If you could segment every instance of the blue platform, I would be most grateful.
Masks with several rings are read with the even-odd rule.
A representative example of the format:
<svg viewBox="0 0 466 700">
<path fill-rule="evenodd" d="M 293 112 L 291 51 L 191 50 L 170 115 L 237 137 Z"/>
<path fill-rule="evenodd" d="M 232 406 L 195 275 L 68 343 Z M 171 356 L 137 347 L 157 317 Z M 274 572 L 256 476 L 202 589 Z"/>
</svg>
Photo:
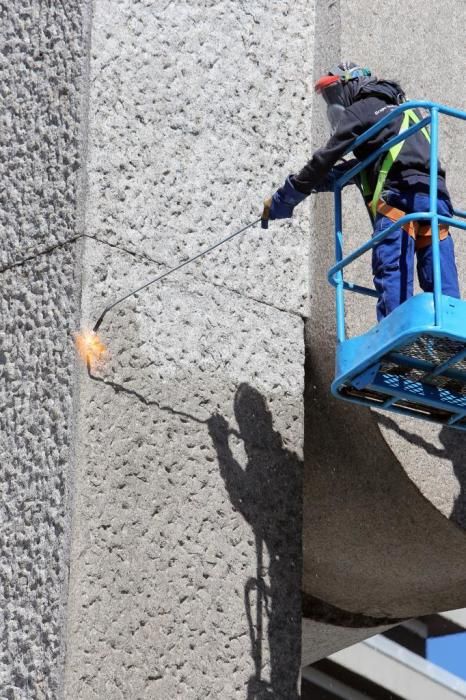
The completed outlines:
<svg viewBox="0 0 466 700">
<path fill-rule="evenodd" d="M 329 272 L 329 280 L 336 288 L 337 336 L 336 377 L 332 385 L 332 392 L 336 397 L 362 405 L 376 407 L 425 419 L 466 431 L 466 301 L 442 295 L 439 244 L 439 223 L 446 223 L 452 228 L 466 230 L 465 212 L 455 210 L 453 218 L 440 216 L 437 212 L 438 120 L 440 113 L 466 120 L 466 113 L 429 102 L 409 102 L 402 105 L 357 139 L 352 146 L 352 150 L 383 128 L 386 123 L 407 109 L 422 108 L 429 114 L 417 124 L 391 140 L 340 178 L 335 187 L 335 225 L 336 263 Z M 431 130 L 430 212 L 407 215 L 345 257 L 343 255 L 342 206 L 341 197 L 344 185 L 382 153 L 428 124 Z M 432 229 L 432 240 L 434 291 L 417 295 L 408 300 L 365 334 L 351 338 L 346 338 L 344 294 L 350 292 L 376 297 L 375 290 L 347 281 L 344 277 L 345 268 L 376 245 L 396 227 L 415 219 L 430 220 Z"/>
<path fill-rule="evenodd" d="M 424 418 L 466 430 L 466 340 L 464 332 L 459 334 L 457 329 L 466 329 L 466 302 L 442 295 L 443 319 L 442 329 L 435 326 L 434 294 L 423 293 L 416 296 L 406 302 L 367 333 L 339 344 L 337 348 L 336 373 L 337 377 L 331 386 L 334 395 L 360 404 L 387 409 Z"/>
</svg>

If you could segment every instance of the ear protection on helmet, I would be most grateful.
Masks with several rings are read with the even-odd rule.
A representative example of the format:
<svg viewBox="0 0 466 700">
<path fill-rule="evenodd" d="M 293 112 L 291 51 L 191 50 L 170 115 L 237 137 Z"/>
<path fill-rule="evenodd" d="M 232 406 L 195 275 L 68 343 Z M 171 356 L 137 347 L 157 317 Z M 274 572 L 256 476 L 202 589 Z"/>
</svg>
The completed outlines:
<svg viewBox="0 0 466 700">
<path fill-rule="evenodd" d="M 363 68 L 359 67 L 355 64 L 343 63 L 331 68 L 328 74 L 320 78 L 315 84 L 315 91 L 320 92 L 338 82 L 345 83 L 361 77 L 370 77 L 372 74 L 369 68 Z"/>
</svg>

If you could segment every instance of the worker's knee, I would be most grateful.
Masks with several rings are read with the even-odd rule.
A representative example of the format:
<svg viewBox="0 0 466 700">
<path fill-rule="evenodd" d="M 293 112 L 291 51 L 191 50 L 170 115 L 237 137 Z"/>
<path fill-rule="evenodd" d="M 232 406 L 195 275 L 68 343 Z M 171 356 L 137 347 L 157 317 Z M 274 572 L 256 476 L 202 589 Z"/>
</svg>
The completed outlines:
<svg viewBox="0 0 466 700">
<path fill-rule="evenodd" d="M 446 238 L 440 241 L 440 253 L 442 288 L 442 293 L 456 298 L 460 298 L 458 276 L 455 258 L 454 243 L 450 234 Z M 432 244 L 417 251 L 417 265 L 419 281 L 421 287 L 424 291 L 429 292 L 433 291 L 433 263 Z"/>
</svg>

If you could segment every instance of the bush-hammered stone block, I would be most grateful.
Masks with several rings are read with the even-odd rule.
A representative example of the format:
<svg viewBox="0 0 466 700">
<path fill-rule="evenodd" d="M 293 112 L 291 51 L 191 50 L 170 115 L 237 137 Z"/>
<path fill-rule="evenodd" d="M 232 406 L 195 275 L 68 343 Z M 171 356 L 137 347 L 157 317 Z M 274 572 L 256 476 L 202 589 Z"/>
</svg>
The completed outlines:
<svg viewBox="0 0 466 700">
<path fill-rule="evenodd" d="M 62 673 L 70 499 L 70 471 L 73 455 L 73 386 L 74 354 L 71 335 L 78 324 L 79 298 L 78 247 L 71 245 L 7 271 L 1 274 L 0 311 L 0 383 L 1 513 L 0 608 L 2 612 L 0 655 L 0 697 L 12 700 L 59 697 Z M 76 234 L 80 225 L 80 186 L 79 169 L 83 156 L 82 138 L 83 78 L 85 74 L 87 6 L 85 2 L 49 3 L 23 0 L 2 5 L 1 20 L 2 110 L 0 136 L 0 218 L 2 233 L 1 267 L 20 259 L 22 251 L 48 245 Z"/>
<path fill-rule="evenodd" d="M 300 662 L 301 473 L 302 463 L 303 316 L 307 294 L 305 207 L 292 222 L 274 223 L 267 232 L 257 227 L 173 277 L 112 309 L 99 330 L 109 349 L 107 364 L 82 375 L 78 437 L 80 457 L 71 563 L 66 698 L 232 699 L 258 695 L 291 700 L 296 697 Z M 106 304 L 260 216 L 263 200 L 301 159 L 303 134 L 309 132 L 307 80 L 312 39 L 312 3 L 200 3 L 106 2 L 95 3 L 91 57 L 88 232 L 151 257 L 153 264 L 88 241 L 84 258 L 83 317 L 91 327 Z"/>
</svg>

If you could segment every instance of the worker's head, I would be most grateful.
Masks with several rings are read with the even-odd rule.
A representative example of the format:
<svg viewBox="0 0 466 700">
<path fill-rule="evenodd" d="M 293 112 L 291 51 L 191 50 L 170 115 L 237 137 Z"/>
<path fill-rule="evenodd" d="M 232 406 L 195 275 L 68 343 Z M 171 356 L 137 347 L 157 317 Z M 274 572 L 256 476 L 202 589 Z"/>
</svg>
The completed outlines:
<svg viewBox="0 0 466 700">
<path fill-rule="evenodd" d="M 378 96 L 391 104 L 399 104 L 405 100 L 404 91 L 398 83 L 390 80 L 380 80 L 372 74 L 370 69 L 348 61 L 339 64 L 331 68 L 326 75 L 320 78 L 315 85 L 315 89 L 325 100 L 327 107 L 327 116 L 333 133 L 345 109 L 349 107 L 359 100 L 372 96 Z"/>
<path fill-rule="evenodd" d="M 281 446 L 281 439 L 280 434 L 274 431 L 273 424 L 272 415 L 262 394 L 253 387 L 246 383 L 242 383 L 238 388 L 235 396 L 234 405 L 235 416 L 245 447 L 247 454 L 258 448 L 269 450 L 279 449 Z"/>
<path fill-rule="evenodd" d="M 331 68 L 328 73 L 319 79 L 315 85 L 315 90 L 322 96 L 326 103 L 327 107 L 327 116 L 333 133 L 339 121 L 344 110 L 353 104 L 355 98 L 362 86 L 370 82 L 376 82 L 376 78 L 371 76 L 371 70 L 367 68 L 363 68 L 352 62 L 343 62 Z"/>
</svg>

